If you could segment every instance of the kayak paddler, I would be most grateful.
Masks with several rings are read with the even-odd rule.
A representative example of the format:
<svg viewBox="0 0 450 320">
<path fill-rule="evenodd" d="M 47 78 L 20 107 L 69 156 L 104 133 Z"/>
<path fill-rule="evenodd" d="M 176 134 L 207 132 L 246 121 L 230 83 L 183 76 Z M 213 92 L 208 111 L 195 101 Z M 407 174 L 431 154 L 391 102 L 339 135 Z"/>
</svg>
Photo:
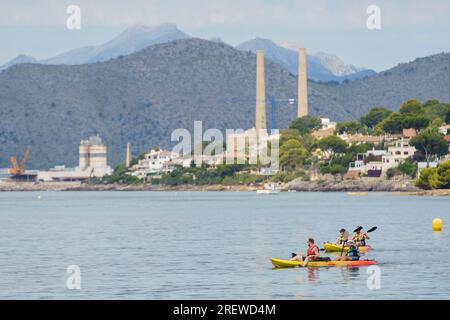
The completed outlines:
<svg viewBox="0 0 450 320">
<path fill-rule="evenodd" d="M 359 246 L 366 246 L 366 240 L 370 238 L 367 233 L 363 232 L 362 231 L 363 227 L 362 226 L 358 226 L 354 231 L 355 232 L 352 238 L 353 241 Z"/>
<path fill-rule="evenodd" d="M 336 244 L 341 245 L 348 241 L 349 233 L 343 228 L 339 230 L 339 234 L 340 233 L 336 241 Z"/>
<path fill-rule="evenodd" d="M 360 255 L 358 246 L 356 245 L 354 241 L 350 240 L 345 244 L 349 246 L 349 250 L 348 251 L 345 255 L 337 257 L 336 260 L 337 261 L 357 261 L 360 259 Z"/>
<path fill-rule="evenodd" d="M 309 261 L 313 261 L 318 259 L 320 251 L 318 246 L 314 244 L 314 240 L 313 238 L 309 238 L 307 242 L 308 247 L 306 255 L 302 254 L 297 254 L 290 260 L 295 261 L 303 262 L 303 266 L 306 266 Z"/>
</svg>

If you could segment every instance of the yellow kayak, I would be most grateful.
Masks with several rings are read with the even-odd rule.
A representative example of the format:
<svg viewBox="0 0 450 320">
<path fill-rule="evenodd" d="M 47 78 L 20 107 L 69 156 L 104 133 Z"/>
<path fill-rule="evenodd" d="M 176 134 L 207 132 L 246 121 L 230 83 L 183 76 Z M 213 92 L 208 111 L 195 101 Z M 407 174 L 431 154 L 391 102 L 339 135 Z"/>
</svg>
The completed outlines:
<svg viewBox="0 0 450 320">
<path fill-rule="evenodd" d="M 342 250 L 342 245 L 334 244 L 330 243 L 326 242 L 328 243 L 324 243 L 324 250 L 327 252 L 341 252 Z M 372 249 L 370 246 L 362 246 L 358 247 L 360 252 L 364 253 Z M 345 248 L 344 246 L 344 252 L 347 252 L 349 248 L 347 245 Z"/>
<path fill-rule="evenodd" d="M 351 266 L 349 267 L 365 266 L 372 265 L 376 264 L 376 261 L 370 260 L 360 260 L 356 261 L 312 261 L 308 262 L 307 267 L 346 267 Z M 272 258 L 271 257 L 271 261 L 274 267 L 279 268 L 287 268 L 304 267 L 302 262 Z"/>
</svg>

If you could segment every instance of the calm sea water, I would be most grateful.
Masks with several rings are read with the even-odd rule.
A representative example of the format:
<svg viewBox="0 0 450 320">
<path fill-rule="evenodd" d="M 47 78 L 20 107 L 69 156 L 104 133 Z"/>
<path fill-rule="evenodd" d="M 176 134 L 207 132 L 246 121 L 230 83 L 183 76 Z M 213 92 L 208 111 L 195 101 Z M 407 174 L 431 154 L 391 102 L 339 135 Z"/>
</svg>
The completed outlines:
<svg viewBox="0 0 450 320">
<path fill-rule="evenodd" d="M 68 192 L 64 193 L 0 193 L 0 298 L 15 299 L 284 299 L 450 299 L 450 252 L 449 247 L 450 199 L 443 197 L 418 197 L 376 193 L 363 197 L 350 197 L 344 193 L 284 193 L 274 196 L 253 193 L 127 192 Z M 349 269 L 345 268 L 295 269 L 272 270 L 269 257 L 289 258 L 291 252 L 306 251 L 306 238 L 313 237 L 319 245 L 328 240 L 334 240 L 340 227 L 351 229 L 358 225 L 367 227 L 378 226 L 369 243 L 375 248 L 367 257 L 377 259 L 381 272 L 381 286 L 379 290 L 369 290 L 367 286 L 367 268 Z M 78 265 L 81 271 L 81 290 L 68 290 L 65 284 L 69 274 L 65 271 L 69 265 Z M 431 220 L 440 216 L 444 221 L 444 233 L 431 232 Z"/>
</svg>

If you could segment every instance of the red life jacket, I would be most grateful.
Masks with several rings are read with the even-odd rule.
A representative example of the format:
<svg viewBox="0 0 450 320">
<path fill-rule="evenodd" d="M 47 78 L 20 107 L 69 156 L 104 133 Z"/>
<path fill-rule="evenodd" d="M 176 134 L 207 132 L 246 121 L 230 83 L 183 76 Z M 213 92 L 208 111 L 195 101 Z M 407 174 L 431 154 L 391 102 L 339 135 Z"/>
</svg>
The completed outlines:
<svg viewBox="0 0 450 320">
<path fill-rule="evenodd" d="M 319 249 L 317 245 L 313 244 L 314 245 L 309 246 L 307 251 L 307 255 L 310 256 L 311 256 L 315 255 L 314 248 L 317 248 L 318 253 L 319 251 Z"/>
</svg>

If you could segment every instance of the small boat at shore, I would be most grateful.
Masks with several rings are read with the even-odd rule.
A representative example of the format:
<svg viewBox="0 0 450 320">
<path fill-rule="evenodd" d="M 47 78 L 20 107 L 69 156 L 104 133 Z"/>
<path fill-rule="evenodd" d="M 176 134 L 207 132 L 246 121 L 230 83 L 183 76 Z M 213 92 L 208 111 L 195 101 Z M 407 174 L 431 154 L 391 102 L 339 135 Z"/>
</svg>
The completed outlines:
<svg viewBox="0 0 450 320">
<path fill-rule="evenodd" d="M 256 193 L 261 194 L 279 194 L 281 191 L 281 185 L 278 183 L 269 183 L 264 185 L 264 189 L 257 190 Z"/>
<path fill-rule="evenodd" d="M 347 192 L 347 195 L 350 196 L 368 196 L 368 192 Z"/>
</svg>

